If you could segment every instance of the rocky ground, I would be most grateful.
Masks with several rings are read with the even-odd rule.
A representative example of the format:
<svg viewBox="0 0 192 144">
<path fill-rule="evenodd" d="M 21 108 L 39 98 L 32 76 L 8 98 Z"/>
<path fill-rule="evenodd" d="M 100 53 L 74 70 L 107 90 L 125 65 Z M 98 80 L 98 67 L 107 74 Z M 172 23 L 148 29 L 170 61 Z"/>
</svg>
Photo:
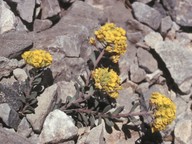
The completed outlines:
<svg viewBox="0 0 192 144">
<path fill-rule="evenodd" d="M 72 120 L 63 112 L 55 108 L 59 101 L 65 102 L 66 96 L 73 95 L 76 91 L 74 85 L 74 77 L 81 75 L 86 67 L 86 63 L 89 58 L 91 51 L 91 47 L 88 43 L 88 39 L 93 35 L 93 32 L 106 22 L 112 22 L 126 30 L 128 41 L 128 45 L 126 54 L 122 56 L 119 62 L 120 75 L 123 87 L 117 100 L 118 105 L 125 105 L 125 111 L 132 107 L 132 102 L 142 96 L 147 101 L 151 93 L 155 91 L 161 92 L 171 98 L 177 104 L 177 119 L 166 130 L 161 132 L 162 139 L 161 143 L 170 144 L 192 144 L 192 93 L 191 89 L 192 83 L 192 33 L 191 35 L 192 27 L 192 0 L 91 0 L 2 0 L 0 2 L 0 143 L 5 144 L 41 144 L 45 143 L 80 144 L 130 144 L 139 143 L 140 134 L 130 126 L 120 125 L 120 130 L 114 129 L 110 134 L 105 130 L 104 125 L 100 125 L 92 129 L 86 128 L 77 129 Z M 54 84 L 47 88 L 38 98 L 38 106 L 35 110 L 35 114 L 29 114 L 25 117 L 21 119 L 17 113 L 20 104 L 18 99 L 19 95 L 13 84 L 15 82 L 21 82 L 27 78 L 26 71 L 28 68 L 21 58 L 21 54 L 25 51 L 34 48 L 43 49 L 49 51 L 53 56 L 53 62 L 50 67 L 54 80 Z M 152 143 L 148 139 L 148 143 Z"/>
</svg>

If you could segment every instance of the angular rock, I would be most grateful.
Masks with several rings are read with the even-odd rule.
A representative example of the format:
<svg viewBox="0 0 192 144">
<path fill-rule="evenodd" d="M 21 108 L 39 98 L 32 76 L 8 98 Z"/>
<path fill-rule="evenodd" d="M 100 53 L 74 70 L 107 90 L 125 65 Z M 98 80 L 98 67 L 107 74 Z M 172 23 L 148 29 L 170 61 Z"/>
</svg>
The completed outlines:
<svg viewBox="0 0 192 144">
<path fill-rule="evenodd" d="M 137 52 L 138 62 L 140 67 L 144 69 L 147 73 L 151 73 L 157 70 L 158 69 L 158 65 L 157 62 L 152 55 L 153 54 L 151 54 L 147 51 L 141 48 L 138 48 Z"/>
<path fill-rule="evenodd" d="M 13 70 L 13 74 L 19 82 L 25 82 L 23 81 L 27 80 L 28 76 L 26 72 L 22 69 L 20 68 L 15 69 Z"/>
<path fill-rule="evenodd" d="M 175 138 L 175 142 L 181 144 L 188 144 L 192 142 L 191 140 L 192 136 L 192 120 L 190 119 L 183 119 L 181 120 L 176 123 L 174 132 Z"/>
<path fill-rule="evenodd" d="M 17 11 L 18 11 L 21 18 L 29 23 L 31 23 L 33 21 L 33 17 L 35 6 L 35 0 L 21 0 L 23 1 L 19 1 L 17 4 Z"/>
<path fill-rule="evenodd" d="M 19 61 L 15 59 L 10 59 L 3 57 L 0 56 L 0 70 L 1 68 L 0 75 L 0 79 L 5 76 L 9 76 L 13 70 L 17 68 L 18 67 L 20 67 L 24 65 L 24 61 Z"/>
<path fill-rule="evenodd" d="M 16 18 L 14 14 L 10 9 L 6 2 L 2 1 L 0 1 L 0 13 L 1 11 L 0 18 L 0 34 L 3 34 L 4 33 L 15 29 L 16 22 Z"/>
<path fill-rule="evenodd" d="M 48 114 L 53 108 L 56 102 L 57 96 L 56 91 L 57 93 L 57 85 L 55 84 L 45 89 L 45 91 L 38 97 L 37 98 L 38 102 L 38 106 L 35 109 L 35 113 L 33 114 L 27 114 L 26 117 L 29 122 L 32 126 L 33 130 L 38 133 L 40 133 L 41 129 L 42 129 L 43 123 L 45 119 Z"/>
<path fill-rule="evenodd" d="M 0 119 L 2 119 L 2 120 L 6 125 L 7 126 L 12 128 L 17 129 L 18 126 L 20 122 L 19 114 L 13 109 L 11 109 L 7 103 L 2 103 L 4 104 L 0 104 Z"/>
<path fill-rule="evenodd" d="M 158 42 L 163 41 L 163 39 L 161 35 L 159 33 L 155 32 L 151 32 L 145 36 L 144 39 L 145 43 L 149 46 L 153 48 L 153 46 L 154 48 L 157 43 Z"/>
<path fill-rule="evenodd" d="M 71 81 L 69 82 L 63 81 L 59 81 L 58 83 L 57 81 L 58 89 L 57 90 L 58 96 L 62 101 L 62 103 L 65 103 L 66 101 L 67 96 L 74 96 L 76 92 L 75 86 L 74 85 L 75 83 Z"/>
<path fill-rule="evenodd" d="M 27 28 L 23 23 L 20 18 L 21 17 L 16 17 L 17 19 L 16 31 L 28 32 L 27 31 L 29 30 Z"/>
<path fill-rule="evenodd" d="M 145 24 L 147 24 L 147 25 L 155 30 L 157 30 L 159 28 L 161 21 L 162 16 L 161 15 L 158 11 L 150 7 L 149 6 L 139 2 L 134 2 L 132 5 L 133 11 L 136 18 L 141 22 Z"/>
<path fill-rule="evenodd" d="M 191 49 L 184 47 L 186 46 L 181 43 L 176 41 L 167 41 L 163 42 L 160 42 L 154 47 L 156 51 L 164 62 L 171 75 L 171 76 L 176 84 L 179 86 L 184 82 L 190 80 L 192 76 L 192 72 L 191 74 L 192 68 L 192 64 L 191 66 L 192 61 L 191 57 L 192 53 Z"/>
<path fill-rule="evenodd" d="M 25 138 L 29 137 L 32 132 L 32 129 L 29 123 L 25 117 L 21 120 L 21 121 L 19 125 L 18 126 L 17 133 L 24 137 L 27 137 Z"/>
<path fill-rule="evenodd" d="M 57 15 L 61 10 L 59 4 L 57 0 L 41 0 L 41 4 L 42 12 L 41 18 L 44 19 L 50 18 Z"/>
<path fill-rule="evenodd" d="M 173 23 L 170 17 L 171 16 L 167 16 L 163 18 L 162 18 L 160 27 L 160 31 L 162 35 L 165 35 L 168 31 L 169 30 L 171 29 Z"/>
<path fill-rule="evenodd" d="M 139 42 L 142 38 L 143 37 L 141 32 L 135 32 L 131 33 L 127 33 L 127 37 L 128 39 L 131 43 L 135 43 Z"/>
<path fill-rule="evenodd" d="M 180 27 L 181 26 L 177 25 L 174 21 L 170 30 L 169 30 L 167 34 L 166 39 L 171 40 L 175 40 L 176 34 L 177 36 L 177 31 L 181 30 L 180 29 Z"/>
<path fill-rule="evenodd" d="M 157 81 L 159 81 L 159 77 L 164 74 L 161 72 L 163 71 L 160 71 L 159 69 L 157 70 L 151 74 L 147 74 L 145 78 L 147 82 L 151 85 L 155 83 Z"/>
<path fill-rule="evenodd" d="M 35 19 L 34 24 L 34 30 L 35 32 L 39 32 L 47 29 L 51 27 L 52 23 L 53 22 L 47 19 L 43 20 L 37 19 Z"/>
<path fill-rule="evenodd" d="M 34 144 L 28 140 L 25 138 L 24 138 L 15 132 L 11 132 L 2 128 L 0 128 L 0 143 L 5 144 L 5 143 L 8 144 Z"/>
<path fill-rule="evenodd" d="M 149 83 L 147 82 L 143 82 L 145 83 L 142 83 L 139 85 L 138 86 L 136 89 L 136 92 L 142 95 L 149 89 Z"/>
<path fill-rule="evenodd" d="M 53 111 L 47 116 L 43 125 L 43 128 L 41 133 L 39 137 L 39 143 L 57 143 L 66 141 L 66 140 L 74 138 L 76 135 L 77 137 L 78 129 L 74 124 L 72 121 L 72 119 L 68 117 L 65 113 L 57 109 Z"/>
<path fill-rule="evenodd" d="M 0 50 L 0 56 L 2 56 L 12 58 L 19 56 L 23 50 L 24 50 L 30 46 L 32 45 L 32 43 L 33 35 L 25 32 L 11 32 L 1 35 L 0 36 L 1 49 Z"/>
</svg>

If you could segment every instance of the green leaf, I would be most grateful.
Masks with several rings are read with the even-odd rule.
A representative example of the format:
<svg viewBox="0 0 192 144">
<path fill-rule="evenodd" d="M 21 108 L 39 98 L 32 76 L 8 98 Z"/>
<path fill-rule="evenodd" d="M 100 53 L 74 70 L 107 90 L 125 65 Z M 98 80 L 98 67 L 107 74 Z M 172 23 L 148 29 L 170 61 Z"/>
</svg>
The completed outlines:
<svg viewBox="0 0 192 144">
<path fill-rule="evenodd" d="M 105 122 L 109 127 L 113 127 L 114 126 L 114 122 L 108 119 L 109 118 L 104 118 Z"/>
<path fill-rule="evenodd" d="M 103 113 L 109 112 L 108 111 L 113 107 L 111 105 L 108 105 L 104 108 Z"/>
<path fill-rule="evenodd" d="M 72 97 L 71 96 L 67 96 L 66 100 L 66 104 L 70 103 L 72 101 Z"/>
<path fill-rule="evenodd" d="M 87 126 L 89 122 L 88 123 L 88 119 L 86 115 L 84 114 L 86 113 L 81 113 L 82 118 L 83 120 L 83 124 L 84 122 L 85 126 Z"/>
<path fill-rule="evenodd" d="M 98 124 L 99 126 L 102 122 L 102 120 L 101 116 L 99 116 L 98 120 Z"/>
<path fill-rule="evenodd" d="M 138 102 L 134 103 L 134 104 L 132 108 L 131 107 L 130 113 L 134 111 L 140 104 L 141 103 Z"/>
<path fill-rule="evenodd" d="M 116 115 L 123 111 L 124 107 L 125 106 L 121 106 L 119 107 L 111 114 Z"/>
<path fill-rule="evenodd" d="M 91 128 L 94 127 L 95 123 L 95 119 L 94 115 L 91 114 L 89 119 Z"/>
<path fill-rule="evenodd" d="M 76 126 L 79 128 L 82 128 L 83 126 L 84 125 L 80 122 L 77 122 Z"/>
<path fill-rule="evenodd" d="M 26 103 L 26 97 L 23 95 L 22 95 L 18 98 L 20 99 L 22 103 Z"/>
<path fill-rule="evenodd" d="M 38 77 L 34 79 L 32 83 L 33 86 L 38 85 L 42 82 L 42 78 L 40 77 Z"/>
<path fill-rule="evenodd" d="M 37 102 L 37 99 L 33 99 L 32 102 L 31 100 L 29 104 L 32 105 L 37 104 L 38 100 Z"/>
<path fill-rule="evenodd" d="M 90 56 L 90 59 L 95 66 L 96 60 L 96 56 L 94 50 Z"/>
</svg>

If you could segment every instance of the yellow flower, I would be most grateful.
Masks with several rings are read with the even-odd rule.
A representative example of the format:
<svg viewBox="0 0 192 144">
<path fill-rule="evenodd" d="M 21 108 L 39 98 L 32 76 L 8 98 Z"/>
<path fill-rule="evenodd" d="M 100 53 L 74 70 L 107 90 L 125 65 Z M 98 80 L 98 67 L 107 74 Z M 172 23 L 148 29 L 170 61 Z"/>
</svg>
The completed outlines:
<svg viewBox="0 0 192 144">
<path fill-rule="evenodd" d="M 52 57 L 50 53 L 44 50 L 33 50 L 31 51 L 27 51 L 22 54 L 22 57 L 26 62 L 27 63 L 30 65 L 31 65 L 36 68 L 42 68 L 48 66 L 52 63 Z"/>
<path fill-rule="evenodd" d="M 176 107 L 175 103 L 171 101 L 172 100 L 162 94 L 157 92 L 153 92 L 150 99 L 150 105 L 153 107 L 155 107 L 154 112 L 154 120 L 152 124 L 151 123 L 152 128 L 152 132 L 163 130 L 165 129 L 167 125 L 171 124 L 171 123 L 176 117 Z"/>
<path fill-rule="evenodd" d="M 118 27 L 117 28 L 115 24 L 111 23 L 106 23 L 105 25 L 101 26 L 101 28 L 94 33 L 96 37 L 99 42 L 107 43 L 105 51 L 112 54 L 113 55 L 116 55 L 115 60 L 112 55 L 111 57 L 112 61 L 115 63 L 117 63 L 120 57 L 120 55 L 124 54 L 126 51 L 127 44 L 126 31 L 122 28 Z"/>
<path fill-rule="evenodd" d="M 115 98 L 117 98 L 119 94 L 118 91 L 119 90 L 123 88 L 120 85 L 120 79 L 116 72 L 111 69 L 110 70 L 107 68 L 98 68 L 96 69 L 92 72 L 92 76 L 95 82 L 95 86 L 96 88 L 101 90 L 107 93 L 110 97 Z"/>
<path fill-rule="evenodd" d="M 89 39 L 89 43 L 93 45 L 97 44 L 96 43 L 95 39 L 92 37 Z"/>
</svg>

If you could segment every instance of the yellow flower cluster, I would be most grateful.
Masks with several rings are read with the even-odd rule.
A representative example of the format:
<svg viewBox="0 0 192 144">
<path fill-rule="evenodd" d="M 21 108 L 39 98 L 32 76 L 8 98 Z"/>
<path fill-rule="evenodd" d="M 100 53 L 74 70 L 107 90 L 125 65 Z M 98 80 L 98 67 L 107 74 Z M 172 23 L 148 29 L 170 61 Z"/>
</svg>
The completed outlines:
<svg viewBox="0 0 192 144">
<path fill-rule="evenodd" d="M 33 50 L 31 51 L 27 51 L 22 54 L 22 57 L 26 62 L 27 63 L 30 65 L 31 65 L 36 68 L 42 68 L 48 66 L 52 63 L 52 57 L 50 53 L 44 50 Z"/>
<path fill-rule="evenodd" d="M 114 23 L 106 23 L 105 25 L 101 26 L 101 28 L 99 30 L 95 31 L 95 35 L 98 41 L 101 42 L 105 43 L 106 45 L 105 51 L 113 55 L 109 58 L 115 63 L 117 63 L 121 54 L 124 54 L 126 51 L 127 43 L 126 32 L 123 28 L 117 27 L 116 26 Z M 93 38 L 91 38 L 90 41 L 91 44 L 94 44 Z"/>
<path fill-rule="evenodd" d="M 92 76 L 95 82 L 95 87 L 107 93 L 110 97 L 115 98 L 117 98 L 119 94 L 118 91 L 119 90 L 123 88 L 120 85 L 120 79 L 116 72 L 111 69 L 110 70 L 107 68 L 98 68 L 96 69 L 92 72 Z"/>
<path fill-rule="evenodd" d="M 175 103 L 171 101 L 172 100 L 162 94 L 157 92 L 153 92 L 150 99 L 150 105 L 155 107 L 154 112 L 154 122 L 152 124 L 152 132 L 163 130 L 167 127 L 166 126 L 170 124 L 176 117 L 176 107 Z"/>
</svg>

